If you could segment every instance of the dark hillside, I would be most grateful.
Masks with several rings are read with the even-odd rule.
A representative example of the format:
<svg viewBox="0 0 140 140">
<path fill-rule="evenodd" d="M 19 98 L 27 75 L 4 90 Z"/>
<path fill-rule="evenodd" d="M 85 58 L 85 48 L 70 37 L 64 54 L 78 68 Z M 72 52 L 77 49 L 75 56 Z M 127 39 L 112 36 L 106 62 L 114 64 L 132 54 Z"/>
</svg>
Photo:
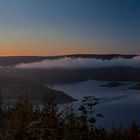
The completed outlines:
<svg viewBox="0 0 140 140">
<path fill-rule="evenodd" d="M 44 97 L 48 100 L 47 101 L 53 100 L 56 103 L 62 103 L 71 102 L 75 100 L 71 97 L 60 91 L 58 91 L 48 88 L 50 87 L 43 86 L 43 85 L 33 81 L 25 79 L 17 78 L 0 78 L 0 89 L 1 95 L 3 98 L 4 99 L 17 99 L 18 97 L 27 95 L 30 98 L 35 100 L 39 100 L 41 101 Z"/>
</svg>

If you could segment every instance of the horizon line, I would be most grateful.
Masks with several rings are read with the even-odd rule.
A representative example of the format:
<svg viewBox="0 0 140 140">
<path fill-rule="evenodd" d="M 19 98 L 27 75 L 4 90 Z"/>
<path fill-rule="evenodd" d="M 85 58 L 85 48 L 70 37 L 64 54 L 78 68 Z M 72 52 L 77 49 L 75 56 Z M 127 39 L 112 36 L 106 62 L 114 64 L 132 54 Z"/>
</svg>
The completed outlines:
<svg viewBox="0 0 140 140">
<path fill-rule="evenodd" d="M 127 53 L 122 54 L 124 53 L 74 53 L 70 54 L 66 54 L 54 55 L 0 55 L 0 57 L 63 57 L 72 56 L 76 56 L 89 55 L 89 56 L 92 55 L 90 56 L 95 55 L 124 55 L 125 56 L 126 55 L 139 56 L 140 54 L 136 54 L 132 53 L 131 55 L 131 53 L 125 54 Z"/>
</svg>

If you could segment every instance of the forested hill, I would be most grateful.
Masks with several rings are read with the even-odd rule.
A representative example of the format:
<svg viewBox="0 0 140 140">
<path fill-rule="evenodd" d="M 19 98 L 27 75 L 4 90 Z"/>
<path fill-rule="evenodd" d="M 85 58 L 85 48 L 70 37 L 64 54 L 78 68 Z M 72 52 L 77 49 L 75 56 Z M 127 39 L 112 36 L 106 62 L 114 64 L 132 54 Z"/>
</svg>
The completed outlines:
<svg viewBox="0 0 140 140">
<path fill-rule="evenodd" d="M 21 78 L 0 78 L 0 95 L 2 99 L 16 99 L 22 96 L 26 96 L 34 100 L 44 101 L 44 98 L 46 102 L 50 102 L 52 99 L 52 102 L 57 103 L 64 103 L 76 101 L 74 99 L 63 92 L 61 91 L 57 91 L 50 88 L 39 83 L 35 82 L 34 81 Z"/>
</svg>

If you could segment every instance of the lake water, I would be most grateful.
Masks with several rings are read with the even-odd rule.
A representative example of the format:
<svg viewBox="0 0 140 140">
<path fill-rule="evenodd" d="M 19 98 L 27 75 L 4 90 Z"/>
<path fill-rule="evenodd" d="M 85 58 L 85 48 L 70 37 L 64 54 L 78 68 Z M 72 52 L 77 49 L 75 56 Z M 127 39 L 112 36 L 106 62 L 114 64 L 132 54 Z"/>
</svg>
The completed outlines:
<svg viewBox="0 0 140 140">
<path fill-rule="evenodd" d="M 94 96 L 100 99 L 101 101 L 101 103 L 96 107 L 97 113 L 99 113 L 103 114 L 103 118 L 99 119 L 97 122 L 97 126 L 102 126 L 108 128 L 110 128 L 112 125 L 114 120 L 114 123 L 119 125 L 120 123 L 125 127 L 129 127 L 131 123 L 135 120 L 139 125 L 140 123 L 140 91 L 136 90 L 129 89 L 129 87 L 136 84 L 136 82 L 120 82 L 126 84 L 127 85 L 122 85 L 118 87 L 111 88 L 107 87 L 102 87 L 100 86 L 109 83 L 105 81 L 97 81 L 91 80 L 93 81 L 87 81 L 78 83 L 66 84 L 56 85 L 54 88 L 58 90 L 64 91 L 66 93 L 77 99 L 80 99 L 85 96 Z"/>
</svg>

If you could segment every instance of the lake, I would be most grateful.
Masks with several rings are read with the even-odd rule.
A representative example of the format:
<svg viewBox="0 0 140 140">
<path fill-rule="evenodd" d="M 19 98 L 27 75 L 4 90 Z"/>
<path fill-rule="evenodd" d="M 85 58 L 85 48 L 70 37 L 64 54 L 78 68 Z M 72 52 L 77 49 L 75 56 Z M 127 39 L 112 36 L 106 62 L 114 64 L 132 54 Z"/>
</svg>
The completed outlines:
<svg viewBox="0 0 140 140">
<path fill-rule="evenodd" d="M 96 108 L 97 113 L 99 113 L 103 114 L 103 118 L 99 119 L 97 122 L 97 126 L 102 126 L 108 128 L 110 128 L 113 124 L 113 122 L 118 125 L 122 124 L 123 127 L 129 127 L 131 123 L 135 120 L 139 125 L 140 123 L 140 91 L 138 90 L 133 90 L 128 88 L 136 84 L 136 82 L 118 82 L 123 84 L 125 84 L 120 86 L 111 88 L 109 87 L 102 87 L 102 85 L 104 85 L 108 83 L 107 81 L 101 81 L 89 80 L 91 81 L 79 82 L 80 83 L 63 84 L 55 85 L 55 89 L 63 91 L 68 94 L 77 99 L 80 99 L 85 96 L 94 96 L 100 99 L 102 101 L 101 102 Z"/>
</svg>

